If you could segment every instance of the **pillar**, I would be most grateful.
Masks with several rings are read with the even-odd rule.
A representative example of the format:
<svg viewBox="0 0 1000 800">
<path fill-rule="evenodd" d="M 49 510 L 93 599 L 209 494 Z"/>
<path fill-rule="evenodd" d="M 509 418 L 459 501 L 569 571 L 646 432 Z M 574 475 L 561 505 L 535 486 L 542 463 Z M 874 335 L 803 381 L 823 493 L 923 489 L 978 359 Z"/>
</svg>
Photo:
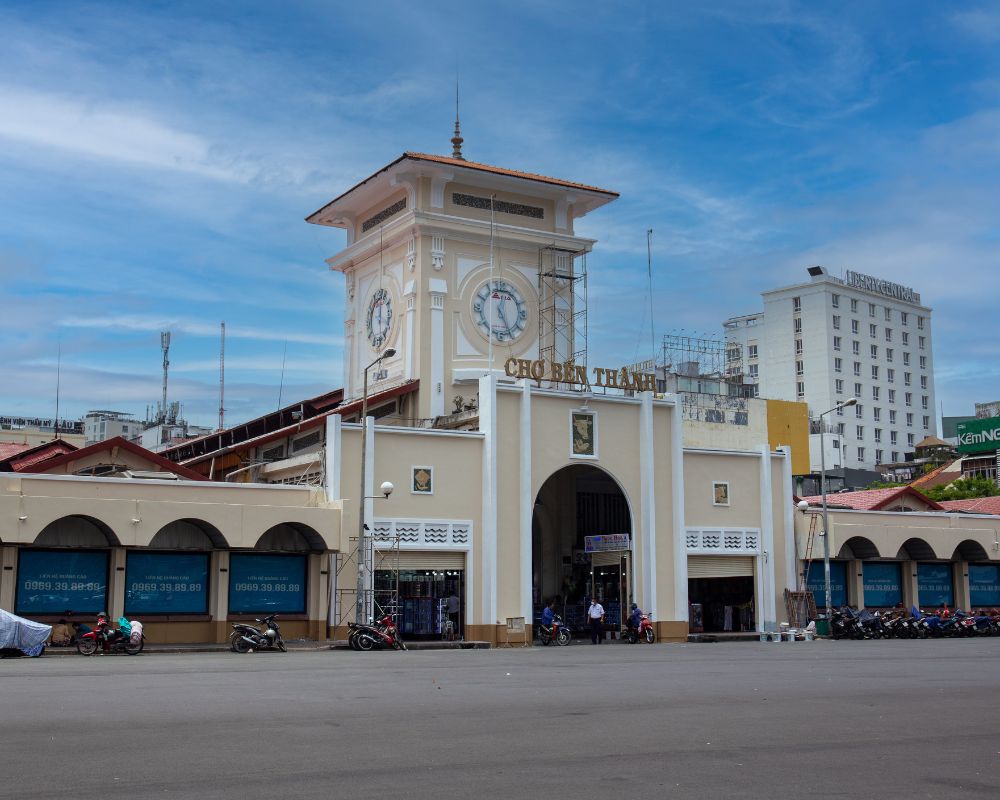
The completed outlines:
<svg viewBox="0 0 1000 800">
<path fill-rule="evenodd" d="M 126 586 L 126 563 L 127 551 L 122 547 L 113 547 L 111 551 L 108 580 L 108 606 L 107 610 L 112 620 L 116 620 L 124 614 Z"/>
<path fill-rule="evenodd" d="M 966 610 L 971 610 L 971 600 L 970 595 L 968 562 L 964 560 L 960 560 L 952 563 L 953 597 L 955 608 L 960 608 Z"/>
<path fill-rule="evenodd" d="M 900 566 L 901 576 L 901 587 L 904 603 L 907 609 L 913 606 L 920 607 L 918 573 L 917 562 L 910 560 L 902 561 Z"/>
<path fill-rule="evenodd" d="M 228 618 L 229 570 L 230 552 L 226 550 L 217 550 L 210 553 L 209 568 L 210 581 L 209 586 L 209 613 L 213 630 L 214 642 L 225 642 L 229 636 Z"/>
<path fill-rule="evenodd" d="M 861 560 L 853 559 L 848 562 L 847 568 L 846 585 L 848 593 L 848 603 L 857 608 L 862 608 L 864 605 L 864 592 L 863 563 Z"/>
<path fill-rule="evenodd" d="M 17 548 L 12 546 L 1 546 L 0 551 L 0 608 L 15 610 L 17 575 Z"/>
</svg>

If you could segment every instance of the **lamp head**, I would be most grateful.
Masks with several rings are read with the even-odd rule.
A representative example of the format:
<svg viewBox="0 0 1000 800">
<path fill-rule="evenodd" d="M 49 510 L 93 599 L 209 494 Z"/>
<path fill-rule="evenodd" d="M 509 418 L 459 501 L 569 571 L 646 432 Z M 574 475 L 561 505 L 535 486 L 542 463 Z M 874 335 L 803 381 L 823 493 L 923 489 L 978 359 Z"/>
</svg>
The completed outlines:
<svg viewBox="0 0 1000 800">
<path fill-rule="evenodd" d="M 856 405 L 859 400 L 855 397 L 851 397 L 840 404 L 840 407 L 848 407 Z"/>
<path fill-rule="evenodd" d="M 395 356 L 396 352 L 395 348 L 389 348 L 382 354 L 381 358 L 389 358 Z"/>
<path fill-rule="evenodd" d="M 386 499 L 391 495 L 394 490 L 394 486 L 390 481 L 386 481 L 381 484 L 380 490 L 383 494 Z"/>
<path fill-rule="evenodd" d="M 797 503 L 797 507 L 800 511 L 805 512 L 809 507 L 809 502 L 805 500 L 801 500 Z"/>
</svg>

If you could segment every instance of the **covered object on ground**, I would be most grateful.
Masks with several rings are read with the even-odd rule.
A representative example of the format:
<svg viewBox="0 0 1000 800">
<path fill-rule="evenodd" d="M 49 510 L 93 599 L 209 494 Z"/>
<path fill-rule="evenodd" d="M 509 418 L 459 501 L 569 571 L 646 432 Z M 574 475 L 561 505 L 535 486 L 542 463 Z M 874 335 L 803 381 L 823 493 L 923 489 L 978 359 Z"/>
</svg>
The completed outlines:
<svg viewBox="0 0 1000 800">
<path fill-rule="evenodd" d="M 0 649 L 9 648 L 17 649 L 30 656 L 40 655 L 51 633 L 51 626 L 26 619 L 0 609 Z"/>
</svg>

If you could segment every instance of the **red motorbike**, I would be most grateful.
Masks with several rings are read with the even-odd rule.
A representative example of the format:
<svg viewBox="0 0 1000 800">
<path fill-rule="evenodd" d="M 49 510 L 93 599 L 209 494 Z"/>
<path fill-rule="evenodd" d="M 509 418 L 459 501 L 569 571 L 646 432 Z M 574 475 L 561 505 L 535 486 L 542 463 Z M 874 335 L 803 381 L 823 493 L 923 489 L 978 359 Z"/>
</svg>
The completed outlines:
<svg viewBox="0 0 1000 800">
<path fill-rule="evenodd" d="M 551 626 L 546 626 L 540 623 L 537 627 L 537 635 L 539 640 L 542 645 L 547 646 L 553 642 L 560 646 L 565 646 L 569 644 L 571 640 L 571 633 L 565 626 L 560 616 L 555 614 Z"/>
<path fill-rule="evenodd" d="M 350 626 L 353 630 L 349 637 L 349 642 L 352 648 L 361 651 L 369 651 L 374 649 L 389 648 L 397 650 L 408 650 L 390 614 L 386 614 L 372 625 L 356 625 Z"/>
<path fill-rule="evenodd" d="M 144 636 L 140 629 L 131 631 L 127 633 L 112 626 L 107 617 L 102 615 L 98 617 L 95 629 L 77 637 L 77 650 L 82 655 L 92 655 L 100 649 L 105 654 L 124 652 L 129 655 L 136 655 L 142 651 L 144 644 Z"/>
<path fill-rule="evenodd" d="M 650 644 L 655 643 L 655 632 L 652 623 L 647 614 L 641 614 L 638 627 L 629 625 L 625 632 L 625 638 L 629 643 L 634 644 L 642 640 Z"/>
</svg>

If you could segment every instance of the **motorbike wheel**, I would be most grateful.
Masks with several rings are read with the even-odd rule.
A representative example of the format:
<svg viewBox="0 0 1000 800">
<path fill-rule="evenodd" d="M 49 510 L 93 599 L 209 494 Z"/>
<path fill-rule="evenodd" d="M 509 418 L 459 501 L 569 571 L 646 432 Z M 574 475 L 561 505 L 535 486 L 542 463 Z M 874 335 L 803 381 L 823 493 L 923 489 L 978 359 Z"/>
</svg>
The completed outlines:
<svg viewBox="0 0 1000 800">
<path fill-rule="evenodd" d="M 286 646 L 282 639 L 279 638 L 276 643 L 276 646 L 279 651 L 284 653 L 287 652 Z"/>
<path fill-rule="evenodd" d="M 87 656 L 93 655 L 98 650 L 98 642 L 94 639 L 79 639 L 77 642 L 77 649 L 79 654 Z"/>
<path fill-rule="evenodd" d="M 398 646 L 401 651 L 407 651 L 408 649 L 405 642 L 401 639 L 397 639 Z"/>
<path fill-rule="evenodd" d="M 359 632 L 353 630 L 348 639 L 348 643 L 351 649 L 357 651 L 359 650 L 358 643 Z"/>
<path fill-rule="evenodd" d="M 232 652 L 238 652 L 236 646 L 236 641 L 242 637 L 239 631 L 234 632 L 230 638 L 230 648 Z"/>
<path fill-rule="evenodd" d="M 653 644 L 655 641 L 655 633 L 651 628 L 647 628 L 644 634 L 645 641 L 649 644 Z"/>
<path fill-rule="evenodd" d="M 357 638 L 358 650 L 366 652 L 370 651 L 375 647 L 375 642 L 369 635 L 361 633 Z"/>
<path fill-rule="evenodd" d="M 142 642 L 134 643 L 130 640 L 124 644 L 123 648 L 126 654 L 131 655 L 136 655 L 140 653 L 143 648 Z"/>
<path fill-rule="evenodd" d="M 233 645 L 235 653 L 243 654 L 248 653 L 252 646 L 242 636 L 233 640 Z"/>
<path fill-rule="evenodd" d="M 561 627 L 557 635 L 557 644 L 560 646 L 565 646 L 570 644 L 571 639 L 571 635 L 567 629 Z"/>
</svg>

